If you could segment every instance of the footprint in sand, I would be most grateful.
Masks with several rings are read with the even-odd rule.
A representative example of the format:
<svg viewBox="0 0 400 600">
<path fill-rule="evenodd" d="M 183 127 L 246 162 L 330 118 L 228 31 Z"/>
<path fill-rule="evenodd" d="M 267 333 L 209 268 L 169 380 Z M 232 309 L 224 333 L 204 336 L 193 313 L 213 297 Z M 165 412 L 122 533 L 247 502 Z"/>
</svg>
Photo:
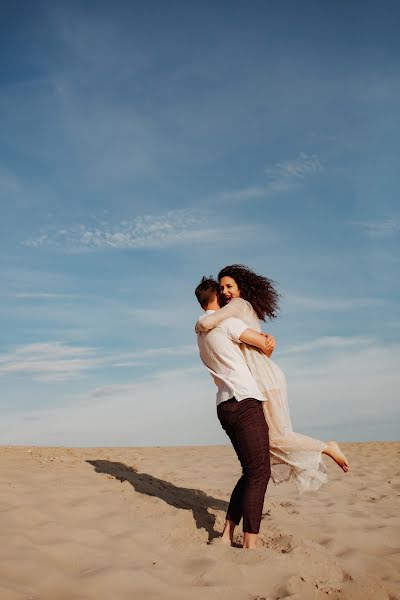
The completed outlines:
<svg viewBox="0 0 400 600">
<path fill-rule="evenodd" d="M 260 536 L 260 545 L 271 549 L 281 553 L 289 553 L 295 546 L 293 539 L 293 536 L 286 534 L 280 534 L 269 537 Z"/>
<path fill-rule="evenodd" d="M 318 539 L 318 543 L 323 546 L 328 546 L 334 541 L 333 538 L 329 537 L 325 537 L 327 538 L 323 538 L 319 540 Z"/>
<path fill-rule="evenodd" d="M 299 511 L 294 508 L 291 502 L 285 501 L 284 502 L 280 502 L 280 506 L 286 509 L 287 514 L 294 515 L 300 514 L 299 513 Z"/>
<path fill-rule="evenodd" d="M 347 548 L 339 552 L 335 555 L 340 558 L 348 558 L 356 553 L 357 552 L 353 549 L 355 548 Z"/>
<path fill-rule="evenodd" d="M 368 502 L 377 502 L 387 497 L 387 495 L 383 494 L 384 495 L 370 496 L 367 499 Z"/>
<path fill-rule="evenodd" d="M 368 514 L 366 512 L 356 509 L 350 511 L 350 516 L 354 518 L 368 518 Z"/>
</svg>

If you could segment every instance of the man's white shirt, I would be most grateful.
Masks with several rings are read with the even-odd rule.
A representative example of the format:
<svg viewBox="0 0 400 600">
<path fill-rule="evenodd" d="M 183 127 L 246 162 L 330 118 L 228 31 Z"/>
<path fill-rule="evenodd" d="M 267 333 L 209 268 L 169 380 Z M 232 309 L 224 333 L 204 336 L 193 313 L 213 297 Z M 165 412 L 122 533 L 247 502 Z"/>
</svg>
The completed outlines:
<svg viewBox="0 0 400 600">
<path fill-rule="evenodd" d="M 238 401 L 248 398 L 254 398 L 261 401 L 264 399 L 246 363 L 240 347 L 240 336 L 249 326 L 241 320 L 236 318 L 227 318 L 216 327 L 206 333 L 197 334 L 200 357 L 212 376 L 218 388 L 216 401 L 217 405 L 233 397 Z M 202 314 L 199 320 L 216 311 L 209 310 Z"/>
</svg>

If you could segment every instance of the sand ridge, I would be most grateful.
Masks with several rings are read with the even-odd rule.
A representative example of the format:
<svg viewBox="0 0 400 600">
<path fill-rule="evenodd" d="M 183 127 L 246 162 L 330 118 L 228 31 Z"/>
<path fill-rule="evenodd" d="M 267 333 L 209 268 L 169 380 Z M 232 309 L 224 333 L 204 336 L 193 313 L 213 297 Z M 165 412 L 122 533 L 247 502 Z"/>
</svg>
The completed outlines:
<svg viewBox="0 0 400 600">
<path fill-rule="evenodd" d="M 0 548 L 0 600 L 68 600 L 154 598 L 178 599 L 189 598 L 276 600 L 285 598 L 308 600 L 324 598 L 360 600 L 394 600 L 400 597 L 400 489 L 399 468 L 400 442 L 343 443 L 352 468 L 346 475 L 326 458 L 330 482 L 317 491 L 299 496 L 292 485 L 268 486 L 258 549 L 250 551 L 218 545 L 230 492 L 239 475 L 239 465 L 231 447 L 121 448 L 0 447 L 2 486 L 0 494 L 0 520 L 3 542 Z M 235 541 L 240 546 L 241 535 L 238 529 Z"/>
</svg>

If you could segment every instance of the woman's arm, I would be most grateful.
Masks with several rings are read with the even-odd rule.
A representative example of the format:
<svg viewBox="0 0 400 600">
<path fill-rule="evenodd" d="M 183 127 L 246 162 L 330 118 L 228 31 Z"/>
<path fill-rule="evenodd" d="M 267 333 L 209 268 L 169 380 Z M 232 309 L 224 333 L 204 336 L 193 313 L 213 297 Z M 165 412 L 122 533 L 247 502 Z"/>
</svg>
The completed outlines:
<svg viewBox="0 0 400 600">
<path fill-rule="evenodd" d="M 248 345 L 256 347 L 264 354 L 269 357 L 270 357 L 276 345 L 275 340 L 273 336 L 269 334 L 264 334 L 257 332 L 250 328 L 244 330 L 240 336 L 240 341 Z"/>
<path fill-rule="evenodd" d="M 230 318 L 238 318 L 246 322 L 245 316 L 248 309 L 246 301 L 240 298 L 235 298 L 222 308 L 214 312 L 213 314 L 203 318 L 199 321 L 196 324 L 195 330 L 197 333 L 206 332 L 214 328 L 224 320 Z"/>
</svg>

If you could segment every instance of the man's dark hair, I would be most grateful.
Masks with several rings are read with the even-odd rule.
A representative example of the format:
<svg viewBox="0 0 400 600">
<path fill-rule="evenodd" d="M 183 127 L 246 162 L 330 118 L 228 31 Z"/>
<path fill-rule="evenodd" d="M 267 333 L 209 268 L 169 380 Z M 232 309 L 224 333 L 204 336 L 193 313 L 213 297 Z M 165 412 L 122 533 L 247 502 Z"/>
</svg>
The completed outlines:
<svg viewBox="0 0 400 600">
<path fill-rule="evenodd" d="M 195 290 L 195 295 L 201 306 L 204 310 L 208 305 L 211 301 L 212 302 L 216 295 L 218 296 L 219 290 L 219 283 L 215 280 L 211 276 L 207 278 L 203 276 L 201 281 Z"/>
</svg>

